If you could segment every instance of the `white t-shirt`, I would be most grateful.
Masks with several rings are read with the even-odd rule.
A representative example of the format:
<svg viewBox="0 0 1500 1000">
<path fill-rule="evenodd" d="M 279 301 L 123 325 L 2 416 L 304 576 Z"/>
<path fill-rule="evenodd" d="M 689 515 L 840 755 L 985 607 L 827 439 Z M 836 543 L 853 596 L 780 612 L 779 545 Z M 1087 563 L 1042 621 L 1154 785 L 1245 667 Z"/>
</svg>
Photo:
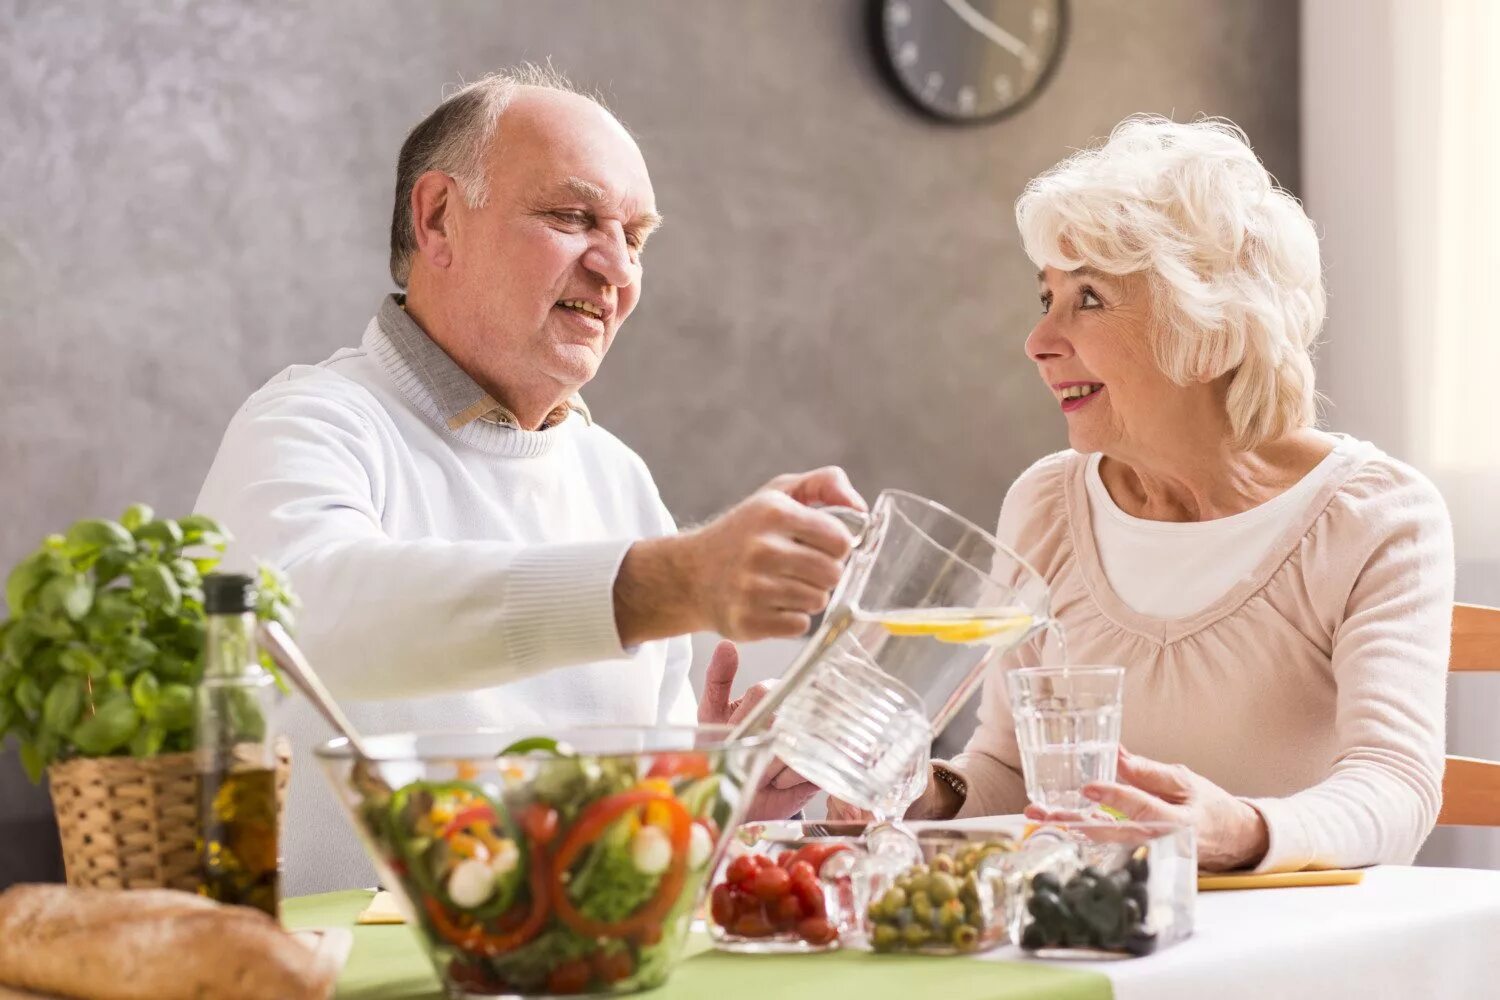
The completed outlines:
<svg viewBox="0 0 1500 1000">
<path fill-rule="evenodd" d="M 1208 521 L 1182 523 L 1147 520 L 1128 515 L 1115 504 L 1099 476 L 1100 454 L 1090 456 L 1085 478 L 1093 531 L 1103 570 L 1112 589 L 1127 606 L 1138 613 L 1160 619 L 1185 618 L 1213 604 L 1255 568 L 1278 537 L 1296 521 L 1338 463 L 1338 458 L 1357 445 L 1357 440 L 1341 435 L 1333 451 L 1291 488 L 1267 502 L 1238 514 Z"/>
</svg>

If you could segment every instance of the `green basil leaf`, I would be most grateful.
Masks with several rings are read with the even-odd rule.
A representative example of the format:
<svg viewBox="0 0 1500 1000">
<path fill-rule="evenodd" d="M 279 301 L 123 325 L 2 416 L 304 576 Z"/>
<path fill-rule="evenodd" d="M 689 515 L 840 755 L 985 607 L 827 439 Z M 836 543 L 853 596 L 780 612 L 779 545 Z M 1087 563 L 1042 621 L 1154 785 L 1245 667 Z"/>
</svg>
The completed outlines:
<svg viewBox="0 0 1500 1000">
<path fill-rule="evenodd" d="M 174 576 L 184 588 L 197 586 L 201 581 L 201 575 L 192 560 L 180 557 L 171 561 L 171 570 Z"/>
<path fill-rule="evenodd" d="M 143 717 L 149 720 L 155 716 L 159 701 L 160 685 L 156 677 L 150 672 L 144 671 L 136 676 L 131 686 L 131 697 L 134 704 Z"/>
<path fill-rule="evenodd" d="M 121 525 L 129 532 L 133 532 L 142 525 L 154 520 L 154 511 L 150 506 L 143 503 L 134 503 L 125 511 L 120 520 Z"/>
<path fill-rule="evenodd" d="M 183 532 L 176 521 L 166 519 L 149 521 L 136 529 L 133 534 L 136 541 L 157 543 L 160 547 L 179 548 L 183 542 Z"/>
<path fill-rule="evenodd" d="M 34 784 L 40 781 L 48 761 L 42 754 L 39 747 L 31 741 L 21 741 L 19 749 L 20 760 L 29 778 Z"/>
<path fill-rule="evenodd" d="M 62 668 L 71 674 L 97 678 L 103 676 L 106 669 L 103 661 L 87 646 L 75 643 L 64 649 L 59 656 L 59 662 Z"/>
<path fill-rule="evenodd" d="M 169 683 L 161 687 L 157 704 L 157 724 L 166 730 L 177 730 L 191 726 L 194 714 L 194 691 L 189 685 L 178 683 Z"/>
<path fill-rule="evenodd" d="M 210 533 L 222 535 L 228 534 L 222 524 L 215 519 L 205 515 L 194 513 L 182 518 L 178 522 L 184 533 L 189 536 Z"/>
<path fill-rule="evenodd" d="M 126 745 L 135 734 L 140 724 L 139 713 L 128 696 L 117 695 L 106 700 L 93 715 L 85 718 L 73 730 L 73 741 L 83 752 L 94 755 L 103 755 L 111 753 Z"/>
<path fill-rule="evenodd" d="M 119 578 L 126 568 L 130 559 L 130 554 L 116 550 L 108 550 L 102 554 L 93 566 L 94 577 L 97 587 L 102 588 Z"/>
<path fill-rule="evenodd" d="M 53 554 L 44 550 L 33 553 L 17 564 L 7 578 L 6 597 L 11 614 L 17 617 L 24 615 L 31 607 L 34 594 L 51 574 L 53 563 Z"/>
<path fill-rule="evenodd" d="M 34 676 L 25 676 L 18 684 L 14 695 L 16 703 L 28 718 L 37 716 L 42 706 L 44 697 L 38 682 Z"/>
<path fill-rule="evenodd" d="M 65 676 L 55 682 L 45 698 L 42 711 L 42 723 L 45 728 L 59 734 L 68 732 L 77 721 L 83 707 L 85 691 L 85 680 L 80 676 Z"/>
<path fill-rule="evenodd" d="M 156 562 L 138 563 L 131 569 L 132 581 L 140 591 L 144 600 L 159 607 L 165 615 L 175 615 L 181 606 L 181 588 L 166 566 Z"/>
<path fill-rule="evenodd" d="M 12 627 L 8 629 L 4 638 L 3 655 L 7 662 L 19 668 L 24 668 L 35 649 L 44 639 L 34 631 L 25 620 L 13 622 Z"/>
<path fill-rule="evenodd" d="M 135 540 L 131 533 L 118 523 L 101 519 L 88 519 L 76 522 L 68 531 L 64 540 L 64 550 L 68 556 L 75 558 L 96 554 L 102 550 L 110 549 L 128 552 L 135 550 Z"/>
<path fill-rule="evenodd" d="M 156 756 L 161 750 L 167 733 L 157 725 L 146 725 L 139 729 L 131 741 L 130 748 L 132 755 L 138 758 Z"/>
<path fill-rule="evenodd" d="M 68 581 L 61 597 L 61 603 L 66 614 L 74 621 L 82 620 L 92 606 L 94 598 L 94 589 L 87 576 L 79 572 L 70 578 L 60 577 L 55 579 Z"/>
<path fill-rule="evenodd" d="M 138 669 L 150 663 L 157 658 L 160 652 L 159 647 L 151 641 L 140 636 L 129 636 L 120 643 L 120 661 L 134 669 Z"/>
</svg>

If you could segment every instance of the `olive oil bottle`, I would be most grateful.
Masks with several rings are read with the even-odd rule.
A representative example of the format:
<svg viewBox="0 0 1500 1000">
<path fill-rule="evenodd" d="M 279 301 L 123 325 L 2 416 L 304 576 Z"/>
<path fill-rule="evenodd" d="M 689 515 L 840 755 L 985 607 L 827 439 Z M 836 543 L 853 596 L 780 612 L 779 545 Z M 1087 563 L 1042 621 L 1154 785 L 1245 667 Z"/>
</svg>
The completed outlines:
<svg viewBox="0 0 1500 1000">
<path fill-rule="evenodd" d="M 233 574 L 210 574 L 203 579 L 204 605 L 207 614 L 203 675 L 197 699 L 196 755 L 200 833 L 199 846 L 203 877 L 202 894 L 221 902 L 255 907 L 275 917 L 278 905 L 280 856 L 275 772 L 276 760 L 268 724 L 276 691 L 272 678 L 260 665 L 255 642 L 255 591 L 252 577 Z"/>
</svg>

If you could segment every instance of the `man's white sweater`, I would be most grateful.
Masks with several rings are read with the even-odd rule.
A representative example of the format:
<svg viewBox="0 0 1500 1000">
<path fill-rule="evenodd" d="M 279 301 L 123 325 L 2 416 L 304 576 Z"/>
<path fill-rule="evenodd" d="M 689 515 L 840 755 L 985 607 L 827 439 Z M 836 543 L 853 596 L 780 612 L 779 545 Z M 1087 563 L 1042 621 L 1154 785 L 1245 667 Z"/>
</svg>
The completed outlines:
<svg viewBox="0 0 1500 1000">
<path fill-rule="evenodd" d="M 622 649 L 614 619 L 612 585 L 630 543 L 675 530 L 644 463 L 620 441 L 576 411 L 555 427 L 535 432 L 485 420 L 460 421 L 451 410 L 480 390 L 388 299 L 356 348 L 343 350 L 316 366 L 292 366 L 256 391 L 232 419 L 195 508 L 222 521 L 235 538 L 224 566 L 245 569 L 257 558 L 285 568 L 303 604 L 297 637 L 310 661 L 359 726 L 369 732 L 491 726 L 545 733 L 573 724 L 693 722 L 696 706 L 687 678 L 692 649 L 686 637 Z M 352 836 L 334 814 L 327 790 L 315 787 L 308 744 L 323 731 L 305 706 L 292 706 L 284 725 L 301 740 L 287 822 L 288 891 L 358 885 Z"/>
</svg>

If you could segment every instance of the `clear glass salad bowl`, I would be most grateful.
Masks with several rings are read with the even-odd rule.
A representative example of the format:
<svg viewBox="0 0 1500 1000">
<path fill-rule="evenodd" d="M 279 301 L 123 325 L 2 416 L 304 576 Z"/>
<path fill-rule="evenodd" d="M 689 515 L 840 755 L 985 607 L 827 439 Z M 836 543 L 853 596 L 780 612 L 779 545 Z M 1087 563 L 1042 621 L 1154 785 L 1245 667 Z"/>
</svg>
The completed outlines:
<svg viewBox="0 0 1500 1000">
<path fill-rule="evenodd" d="M 726 833 L 736 828 L 769 757 L 763 737 L 729 740 L 727 727 L 582 727 L 541 734 L 535 731 L 395 734 L 363 738 L 368 758 L 360 760 L 342 738 L 323 745 L 316 753 L 369 855 L 421 941 L 450 997 L 628 993 L 661 985 L 681 957 L 691 918 L 725 847 Z"/>
</svg>

